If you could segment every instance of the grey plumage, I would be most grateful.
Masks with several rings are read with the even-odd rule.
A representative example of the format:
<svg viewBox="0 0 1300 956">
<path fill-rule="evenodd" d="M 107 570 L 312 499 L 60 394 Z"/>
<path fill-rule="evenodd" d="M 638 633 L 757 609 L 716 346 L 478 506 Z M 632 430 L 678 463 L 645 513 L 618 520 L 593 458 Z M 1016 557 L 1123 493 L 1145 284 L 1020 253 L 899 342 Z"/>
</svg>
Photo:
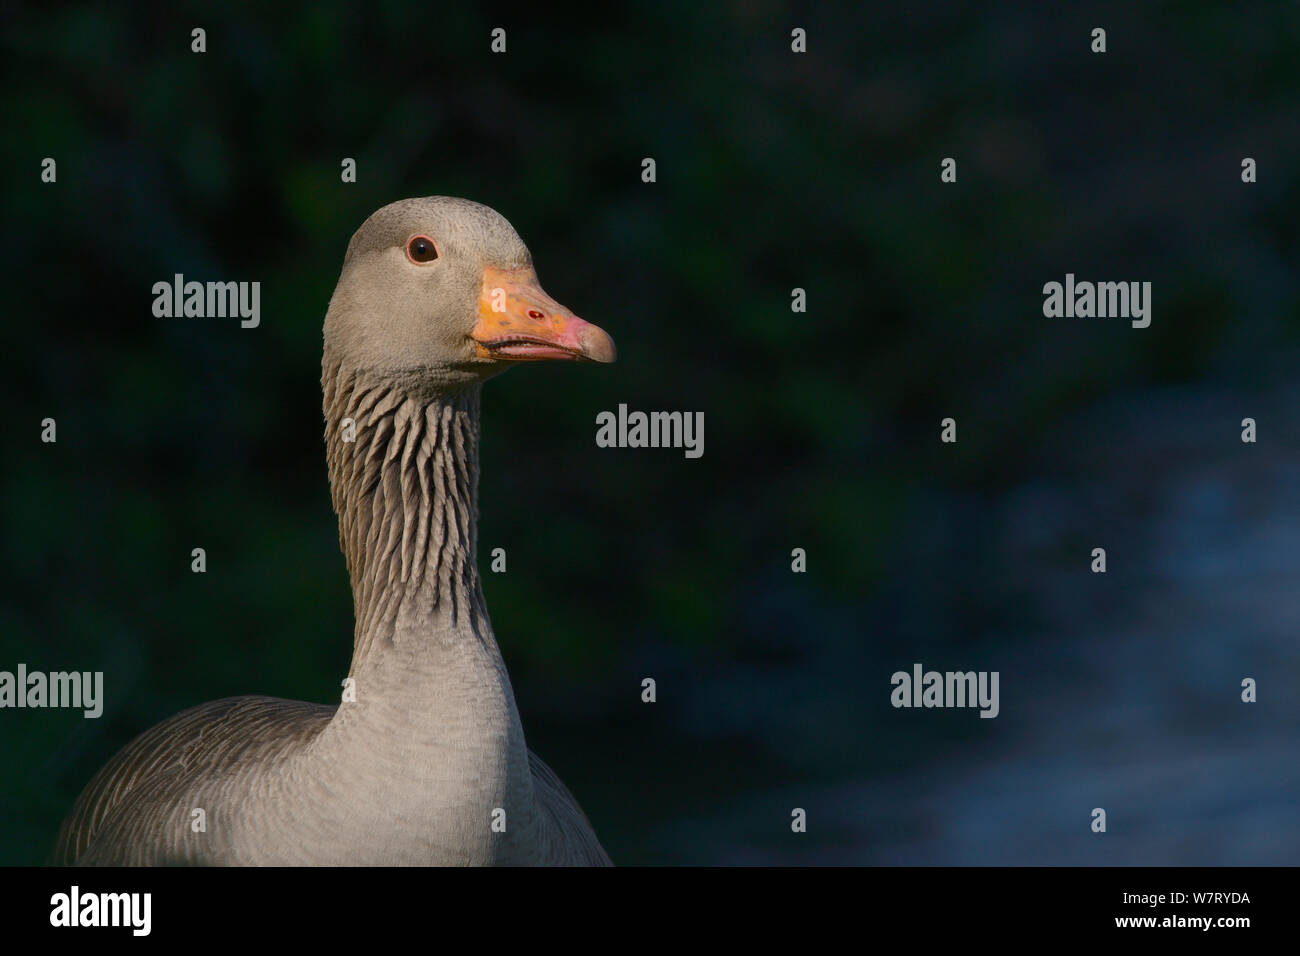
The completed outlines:
<svg viewBox="0 0 1300 956">
<path fill-rule="evenodd" d="M 322 379 L 329 481 L 354 598 L 354 652 L 350 675 L 355 698 L 330 706 L 262 697 L 238 697 L 202 704 L 152 727 L 116 755 L 90 782 L 63 825 L 55 855 L 59 863 L 147 865 L 170 864 L 610 864 L 589 822 L 559 778 L 526 747 L 512 689 L 492 631 L 475 562 L 480 387 L 506 366 L 510 348 L 483 342 L 477 315 L 485 275 L 518 276 L 526 306 L 543 303 L 552 313 L 523 329 L 599 361 L 612 361 L 613 343 L 540 292 L 527 250 L 507 221 L 486 206 L 433 196 L 391 204 L 375 213 L 353 236 L 326 320 Z M 436 237 L 440 256 L 432 265 L 409 260 L 404 249 L 414 233 Z"/>
</svg>

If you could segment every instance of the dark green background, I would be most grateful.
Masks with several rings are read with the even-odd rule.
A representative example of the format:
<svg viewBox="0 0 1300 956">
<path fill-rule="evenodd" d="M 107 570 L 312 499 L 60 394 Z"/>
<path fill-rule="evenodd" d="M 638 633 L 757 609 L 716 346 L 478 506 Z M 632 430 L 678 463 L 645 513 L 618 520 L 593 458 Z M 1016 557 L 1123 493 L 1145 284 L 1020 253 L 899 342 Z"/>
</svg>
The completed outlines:
<svg viewBox="0 0 1300 956">
<path fill-rule="evenodd" d="M 1152 465 L 1170 427 L 1191 428 L 1216 455 L 1241 455 L 1236 422 L 1252 413 L 1283 475 L 1298 450 L 1289 415 L 1300 326 L 1296 297 L 1299 9 L 1283 5 L 930 3 L 904 16 L 866 4 L 801 11 L 776 3 L 521 6 L 319 2 L 273 12 L 261 4 L 76 5 L 3 14 L 5 390 L 0 668 L 104 670 L 108 708 L 97 722 L 70 712 L 0 711 L 0 864 L 41 862 L 76 792 L 134 734 L 188 705 L 241 692 L 334 701 L 350 656 L 351 606 L 324 470 L 319 389 L 320 327 L 349 235 L 375 207 L 410 195 L 463 195 L 499 209 L 529 244 L 547 291 L 617 340 L 616 366 L 517 369 L 485 389 L 481 556 L 505 546 L 510 572 L 486 577 L 487 597 L 532 744 L 569 782 L 617 862 L 1112 862 L 1063 845 L 1087 837 L 1091 764 L 1067 759 L 1083 786 L 1041 798 L 1051 820 L 1026 837 L 1016 818 L 1020 778 L 990 783 L 984 835 L 963 830 L 961 787 L 934 786 L 920 823 L 893 817 L 953 761 L 994 769 L 1054 731 L 1068 755 L 1077 716 L 1055 709 L 1024 717 L 1041 685 L 1014 682 L 1015 659 L 1068 678 L 1079 661 L 1053 621 L 1119 613 L 1154 586 L 1123 557 L 1103 585 L 1086 572 L 1089 549 L 1145 526 L 1105 490 Z M 1295 630 L 1259 625 L 1256 644 L 1240 640 L 1270 599 L 1255 595 L 1230 639 L 1243 657 L 1187 665 L 1231 705 L 1237 678 L 1270 661 L 1275 682 L 1248 725 L 1170 691 L 1169 726 L 1211 725 L 1248 755 L 1260 729 L 1295 718 Z M 1002 719 L 891 710 L 888 674 L 913 663 L 1004 670 Z M 1146 706 L 1181 638 L 1160 617 L 1123 616 L 1149 680 L 1094 696 L 1088 712 L 1117 715 L 1117 733 L 1146 739 L 1151 761 L 1196 759 L 1156 733 Z M 594 416 L 618 405 L 705 412 L 705 456 L 594 447 Z M 1082 278 L 1154 282 L 1154 323 L 1043 318 L 1041 285 L 1070 271 Z M 151 285 L 180 271 L 187 279 L 260 280 L 263 321 L 153 318 Z M 1007 494 L 1052 486 L 1041 520 L 1068 527 L 1029 567 L 997 550 Z M 1198 862 L 1259 862 L 1300 847 L 1293 789 L 1275 795 L 1272 846 L 1221 836 Z M 1191 807 L 1187 832 L 1231 825 L 1258 801 L 1210 774 L 1210 815 Z M 1267 578 L 1299 569 L 1290 537 Z M 789 833 L 790 807 L 810 808 L 810 833 Z M 1180 862 L 1160 845 L 1119 862 Z M 939 419 L 959 419 L 959 445 L 938 443 Z M 1108 29 L 1109 53 L 1089 53 L 1091 27 Z M 790 548 L 808 549 L 809 573 L 790 574 Z M 1258 159 L 1260 182 L 1240 183 L 1241 157 Z M 944 156 L 958 158 L 959 183 L 939 183 Z M 488 52 L 494 26 L 508 30 L 508 54 Z M 639 702 L 644 676 L 658 679 L 659 703 Z M 809 53 L 790 53 L 793 26 L 808 30 Z M 1115 451 L 1120 428 L 1150 459 Z M 38 180 L 44 156 L 58 160 L 58 184 Z M 38 441 L 44 417 L 58 420 L 58 444 Z M 207 53 L 190 53 L 191 27 L 207 29 Z M 789 311 L 792 287 L 807 289 L 808 313 Z M 358 182 L 340 183 L 341 158 L 357 159 Z M 208 573 L 188 571 L 195 546 L 207 548 Z M 1171 518 L 1195 540 L 1199 511 Z M 640 181 L 645 156 L 657 159 L 658 182 Z"/>
</svg>

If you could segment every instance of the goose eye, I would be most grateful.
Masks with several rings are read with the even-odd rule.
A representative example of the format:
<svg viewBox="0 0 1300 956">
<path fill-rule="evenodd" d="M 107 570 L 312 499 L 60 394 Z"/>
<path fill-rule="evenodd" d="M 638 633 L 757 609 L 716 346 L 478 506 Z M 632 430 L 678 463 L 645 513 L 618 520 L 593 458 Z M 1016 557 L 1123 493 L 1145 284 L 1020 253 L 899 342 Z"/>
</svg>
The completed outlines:
<svg viewBox="0 0 1300 956">
<path fill-rule="evenodd" d="M 413 263 L 425 263 L 438 259 L 438 252 L 434 241 L 427 236 L 419 235 L 410 239 L 407 245 L 407 256 Z"/>
</svg>

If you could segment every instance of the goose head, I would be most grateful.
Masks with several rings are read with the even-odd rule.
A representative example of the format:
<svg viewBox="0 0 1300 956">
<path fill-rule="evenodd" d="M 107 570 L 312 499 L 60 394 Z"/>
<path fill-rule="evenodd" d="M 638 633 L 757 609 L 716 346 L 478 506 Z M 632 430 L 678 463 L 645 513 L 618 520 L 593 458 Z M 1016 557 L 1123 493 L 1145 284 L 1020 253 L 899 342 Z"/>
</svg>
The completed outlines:
<svg viewBox="0 0 1300 956">
<path fill-rule="evenodd" d="M 395 202 L 374 212 L 351 238 L 324 326 L 326 357 L 382 378 L 441 388 L 453 388 L 481 381 L 518 363 L 549 360 L 613 362 L 617 353 L 611 337 L 550 297 L 541 287 L 529 251 L 506 218 L 487 206 L 455 197 L 426 197 Z"/>
</svg>

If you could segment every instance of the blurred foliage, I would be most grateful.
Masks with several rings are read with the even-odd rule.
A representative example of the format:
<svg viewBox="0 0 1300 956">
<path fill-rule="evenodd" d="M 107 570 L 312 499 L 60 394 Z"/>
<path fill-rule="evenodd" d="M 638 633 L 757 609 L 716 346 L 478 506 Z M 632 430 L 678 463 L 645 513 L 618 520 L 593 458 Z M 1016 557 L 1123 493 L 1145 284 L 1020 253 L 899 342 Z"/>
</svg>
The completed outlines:
<svg viewBox="0 0 1300 956">
<path fill-rule="evenodd" d="M 920 532 L 915 516 L 1006 486 L 1042 438 L 1098 398 L 1143 385 L 1213 380 L 1261 386 L 1290 374 L 1297 354 L 1297 8 L 1183 2 L 1062 9 L 1032 4 L 821 5 L 799 12 L 774 2 L 458 6 L 326 3 L 66 5 L 3 12 L 6 319 L 0 341 L 7 357 L 0 668 L 105 670 L 109 701 L 99 722 L 66 713 L 0 712 L 0 864 L 42 860 L 71 801 L 95 769 L 134 734 L 186 705 L 239 692 L 332 701 L 350 656 L 351 606 L 324 474 L 319 388 L 320 326 L 349 235 L 378 205 L 417 194 L 461 194 L 501 210 L 529 244 L 549 292 L 614 335 L 621 358 L 612 368 L 528 368 L 485 390 L 481 549 L 508 548 L 509 574 L 485 576 L 488 599 L 533 745 L 567 778 L 617 860 L 712 860 L 708 845 L 658 846 L 656 823 L 742 791 L 904 759 L 913 724 L 872 745 L 849 654 L 882 635 L 869 603 Z M 970 641 L 997 631 L 1003 609 L 950 567 L 978 552 L 977 527 L 934 531 L 918 594 L 895 607 L 891 632 Z M 1040 286 L 1065 274 L 1154 282 L 1156 319 L 1145 333 L 1114 320 L 1044 321 Z M 704 411 L 706 455 L 594 448 L 594 415 L 617 406 Z M 262 325 L 152 317 L 150 286 L 173 275 L 262 282 Z M 655 721 L 636 695 L 646 673 L 661 683 Z M 959 416 L 962 444 L 938 445 L 938 420 Z M 771 735 L 804 739 L 809 757 L 791 762 Z M 690 709 L 717 692 L 741 719 Z M 793 546 L 808 548 L 810 574 L 787 573 Z M 1086 36 L 1106 25 L 1111 52 L 1093 57 Z M 938 183 L 942 157 L 959 158 L 959 184 Z M 1259 159 L 1260 183 L 1239 182 L 1243 155 Z M 790 27 L 807 28 L 810 53 L 790 53 Z M 58 444 L 36 441 L 43 417 L 58 419 Z M 42 157 L 58 159 L 58 185 L 38 181 Z M 508 54 L 488 52 L 492 27 L 508 29 Z M 208 574 L 188 572 L 194 546 L 208 549 Z M 789 312 L 792 287 L 807 289 L 808 313 Z M 207 53 L 190 53 L 191 27 L 207 29 Z M 340 183 L 341 158 L 357 159 L 358 182 Z M 644 156 L 657 159 L 658 183 L 640 182 Z"/>
</svg>

